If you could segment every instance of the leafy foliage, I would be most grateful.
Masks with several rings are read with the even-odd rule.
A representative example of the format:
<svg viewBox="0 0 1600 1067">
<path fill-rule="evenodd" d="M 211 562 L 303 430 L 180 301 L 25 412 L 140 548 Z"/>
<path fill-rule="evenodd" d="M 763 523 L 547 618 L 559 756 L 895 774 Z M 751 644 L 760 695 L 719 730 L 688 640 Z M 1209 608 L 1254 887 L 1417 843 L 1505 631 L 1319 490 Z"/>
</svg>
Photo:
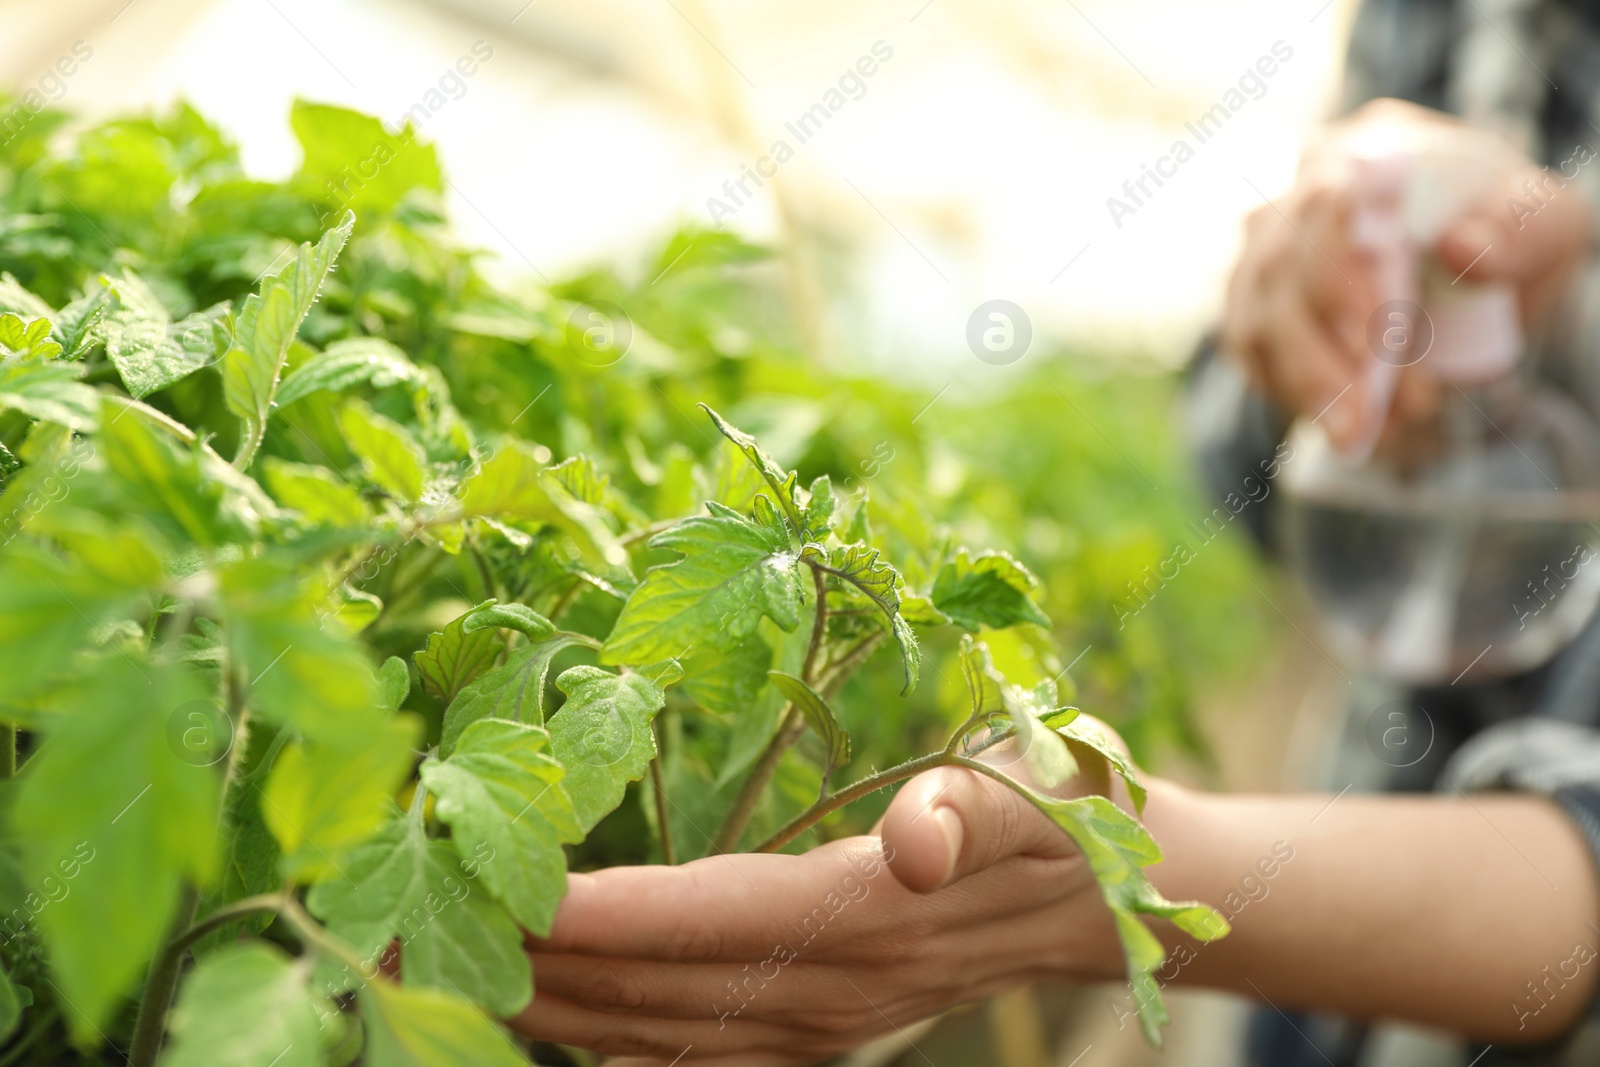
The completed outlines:
<svg viewBox="0 0 1600 1067">
<path fill-rule="evenodd" d="M 794 630 L 801 618 L 801 589 L 795 554 L 782 532 L 729 511 L 688 518 L 650 539 L 650 547 L 682 551 L 684 559 L 652 568 L 624 607 L 601 655 L 605 663 L 652 662 L 686 655 L 702 642 L 721 644 L 737 642 L 749 636 L 763 615 L 785 630 Z"/>
<path fill-rule="evenodd" d="M 172 1018 L 173 1042 L 163 1067 L 240 1067 L 269 1062 L 290 1067 L 316 1067 L 323 1063 L 320 1016 L 332 1013 L 310 988 L 305 968 L 298 967 L 280 950 L 257 941 L 221 949 L 200 962 L 186 984 L 184 994 Z"/>
<path fill-rule="evenodd" d="M 299 102 L 291 118 L 305 161 L 284 183 L 251 180 L 228 139 L 189 108 L 103 124 L 52 142 L 49 112 L 0 148 L 0 454 L 0 754 L 21 764 L 0 794 L 0 894 L 28 920 L 0 946 L 0 1031 L 21 1025 L 33 1050 L 112 1043 L 148 1067 L 162 1046 L 161 1020 L 136 1026 L 131 1001 L 165 1002 L 157 960 L 194 953 L 171 1017 L 166 1063 L 481 1064 L 527 1062 L 490 1018 L 519 1011 L 533 991 L 519 939 L 548 929 L 571 869 L 703 853 L 803 822 L 834 778 L 893 763 L 957 721 L 1023 736 L 1036 784 L 1103 762 L 1138 794 L 1130 760 L 1056 704 L 1062 645 L 1097 648 L 1081 689 L 1111 707 L 1136 745 L 1196 741 L 1181 713 L 1190 679 L 1177 666 L 1221 638 L 1204 614 L 1237 549 L 1211 548 L 1189 583 L 1131 622 L 1111 604 L 1181 527 L 1166 498 L 1136 497 L 1099 434 L 1049 411 L 1018 420 L 974 406 L 918 422 L 926 397 L 807 361 L 773 307 L 779 277 L 766 252 L 723 232 L 677 234 L 638 286 L 600 270 L 545 289 L 494 287 L 450 234 L 437 199 L 444 183 L 431 147 L 352 111 Z M 1212 930 L 1203 907 L 1160 900 L 1140 871 L 1159 854 L 1134 818 L 1099 798 L 1061 801 L 1018 781 L 1085 851 L 1117 916 L 1147 1029 L 1162 1020 L 1145 915 Z M 599 369 L 569 348 L 568 313 L 598 299 L 627 308 L 635 349 Z M 373 157 L 379 177 L 342 190 L 340 174 Z M 1027 385 L 996 405 L 1036 405 L 1049 390 Z M 1016 443 L 1019 422 L 1067 436 Z M 873 802 L 829 817 L 870 826 Z M 1112 499 L 1137 528 L 1089 511 Z M 1103 419 L 1151 404 L 1091 404 Z M 1165 481 L 1171 463 L 1129 445 Z M 1242 612 L 1227 631 L 1253 648 Z"/>
</svg>

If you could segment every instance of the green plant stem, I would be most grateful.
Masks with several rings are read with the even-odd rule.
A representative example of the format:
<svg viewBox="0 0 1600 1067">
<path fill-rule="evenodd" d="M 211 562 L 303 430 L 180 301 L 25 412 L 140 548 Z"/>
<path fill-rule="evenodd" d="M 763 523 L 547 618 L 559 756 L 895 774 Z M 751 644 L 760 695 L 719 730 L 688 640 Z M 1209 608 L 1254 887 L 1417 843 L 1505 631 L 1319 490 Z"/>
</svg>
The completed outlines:
<svg viewBox="0 0 1600 1067">
<path fill-rule="evenodd" d="M 184 955 L 188 948 L 201 934 L 193 934 L 195 916 L 199 903 L 199 889 L 186 883 L 182 890 L 172 929 L 174 933 L 152 964 L 138 1008 L 129 1056 L 130 1067 L 150 1067 L 159 1054 L 165 1031 L 165 1021 L 181 972 Z M 221 786 L 221 802 L 225 807 L 228 792 L 238 772 L 248 740 L 249 715 L 245 699 L 247 687 L 235 664 L 229 663 L 224 682 L 229 717 L 235 731 L 233 744 L 229 752 Z"/>
<path fill-rule="evenodd" d="M 164 952 L 176 954 L 179 958 L 195 943 L 208 935 L 229 924 L 259 913 L 280 911 L 286 895 L 279 892 L 242 898 L 213 912 L 203 919 L 193 924 L 171 941 Z"/>
<path fill-rule="evenodd" d="M 489 598 L 497 598 L 496 586 L 487 562 L 479 548 L 474 544 L 470 549 L 471 554 L 477 568 L 480 579 L 484 586 L 484 595 Z"/>
<path fill-rule="evenodd" d="M 959 755 L 953 755 L 952 764 L 984 775 L 1004 785 L 1032 803 L 1038 804 L 1038 794 L 1024 784 L 983 762 Z"/>
<path fill-rule="evenodd" d="M 577 577 L 569 588 L 564 591 L 553 604 L 547 617 L 552 622 L 557 622 L 561 614 L 567 609 L 586 583 L 582 577 Z"/>
<path fill-rule="evenodd" d="M 264 438 L 265 423 L 252 419 L 247 422 L 244 435 L 238 452 L 232 463 L 235 469 L 242 472 L 248 470 Z"/>
<path fill-rule="evenodd" d="M 657 755 L 650 761 L 650 767 L 658 832 L 658 840 L 664 865 L 676 865 L 675 850 L 668 816 L 664 777 L 661 764 L 665 754 L 659 716 L 651 725 L 656 741 Z"/>
<path fill-rule="evenodd" d="M 172 928 L 174 932 L 166 947 L 152 964 L 139 1005 L 129 1052 L 129 1064 L 133 1067 L 152 1067 L 160 1051 L 165 1029 L 165 1019 L 180 975 L 185 946 L 175 949 L 192 925 L 199 900 L 198 890 L 186 883 L 181 891 L 178 909 Z"/>
<path fill-rule="evenodd" d="M 618 543 L 624 547 L 630 547 L 634 544 L 647 539 L 667 530 L 681 522 L 681 517 L 657 521 L 633 531 L 618 536 Z"/>
<path fill-rule="evenodd" d="M 877 791 L 939 766 L 955 765 L 962 759 L 946 748 L 908 761 L 860 780 L 848 787 L 817 802 L 795 817 L 772 836 L 755 848 L 755 852 L 774 852 L 788 844 L 834 811 Z"/>
<path fill-rule="evenodd" d="M 292 894 L 285 894 L 279 914 L 305 942 L 321 953 L 347 965 L 359 975 L 365 965 L 353 949 L 333 936 L 310 916 Z"/>
<path fill-rule="evenodd" d="M 860 780 L 836 794 L 821 797 L 818 801 L 795 817 L 771 837 L 755 848 L 756 852 L 773 852 L 785 846 L 831 813 L 869 794 L 938 766 L 961 766 L 979 770 L 1017 789 L 1018 785 L 984 765 L 957 752 L 958 747 L 969 734 L 988 719 L 988 714 L 974 713 L 954 731 L 943 749 L 908 761 Z M 982 751 L 1004 738 L 996 737 L 985 741 L 976 751 Z"/>
<path fill-rule="evenodd" d="M 813 687 L 827 699 L 833 699 L 850 676 L 876 649 L 886 636 L 885 632 L 880 630 L 868 636 L 841 656 L 830 661 L 822 678 Z"/>
<path fill-rule="evenodd" d="M 380 617 L 395 611 L 410 597 L 426 586 L 426 581 L 445 554 L 437 545 L 429 545 L 423 559 L 414 566 L 411 571 L 403 575 L 397 571 L 380 612 Z"/>
<path fill-rule="evenodd" d="M 714 840 L 714 852 L 727 852 L 735 850 L 765 787 L 775 773 L 784 755 L 804 734 L 806 723 L 802 712 L 793 703 L 787 703 L 778 730 L 759 756 L 749 775 L 745 779 Z M 809 685 L 814 682 L 820 654 L 826 639 L 828 613 L 824 574 L 814 565 L 812 572 L 816 606 L 812 629 L 800 676 Z"/>
</svg>

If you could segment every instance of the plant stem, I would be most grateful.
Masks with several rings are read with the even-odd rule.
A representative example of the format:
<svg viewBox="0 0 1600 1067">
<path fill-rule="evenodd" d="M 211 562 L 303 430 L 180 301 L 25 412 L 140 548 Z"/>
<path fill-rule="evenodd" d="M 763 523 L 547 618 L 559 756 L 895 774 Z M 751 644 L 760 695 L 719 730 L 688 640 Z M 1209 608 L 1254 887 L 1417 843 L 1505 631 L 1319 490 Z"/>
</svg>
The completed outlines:
<svg viewBox="0 0 1600 1067">
<path fill-rule="evenodd" d="M 714 840 L 713 847 L 715 852 L 728 852 L 736 849 L 764 789 L 776 771 L 784 755 L 802 736 L 806 728 L 803 712 L 789 702 L 777 732 L 763 751 L 744 782 Z M 824 575 L 818 567 L 812 566 L 812 573 L 816 606 L 812 629 L 800 676 L 809 686 L 814 682 L 820 653 L 825 642 L 828 616 Z"/>
<path fill-rule="evenodd" d="M 878 631 L 868 636 L 842 655 L 830 661 L 824 676 L 814 687 L 824 697 L 831 700 L 843 686 L 850 676 L 876 649 L 886 636 L 885 631 Z"/>
<path fill-rule="evenodd" d="M 755 852 L 775 852 L 808 830 L 830 813 L 874 792 L 936 767 L 954 765 L 961 759 L 947 748 L 908 761 L 860 780 L 839 792 L 820 800 L 795 817 L 771 837 L 756 847 Z"/>
<path fill-rule="evenodd" d="M 650 726 L 655 735 L 657 754 L 650 763 L 654 800 L 658 829 L 658 840 L 664 865 L 676 865 L 675 851 L 667 809 L 667 800 L 661 764 L 665 754 L 660 726 L 659 716 Z"/>
<path fill-rule="evenodd" d="M 578 577 L 568 589 L 563 592 L 553 604 L 548 615 L 549 620 L 554 623 L 558 621 L 560 616 L 567 608 L 586 584 L 582 577 Z"/>
<path fill-rule="evenodd" d="M 185 882 L 172 928 L 174 932 L 152 964 L 139 1005 L 129 1055 L 130 1067 L 150 1067 L 159 1054 L 165 1031 L 165 1021 L 181 972 L 184 955 L 194 940 L 222 924 L 209 922 L 201 933 L 195 933 L 193 924 L 199 901 L 199 889 Z M 229 790 L 238 772 L 248 740 L 248 709 L 245 701 L 246 685 L 235 664 L 230 662 L 223 681 L 229 718 L 234 733 L 221 784 L 221 805 L 225 807 Z"/>
<path fill-rule="evenodd" d="M 963 756 L 954 756 L 952 764 L 984 775 L 1004 785 L 1031 802 L 1038 803 L 1033 799 L 1039 795 L 1026 785 L 1014 779 L 988 764 Z"/>
<path fill-rule="evenodd" d="M 353 949 L 329 933 L 306 912 L 292 893 L 286 893 L 282 898 L 280 915 L 305 942 L 321 953 L 347 965 L 360 976 L 366 964 L 361 961 Z"/>
<path fill-rule="evenodd" d="M 1017 788 L 1017 784 L 983 764 L 959 753 L 958 749 L 964 739 L 989 717 L 983 713 L 974 713 L 954 731 L 943 749 L 908 761 L 860 780 L 836 794 L 821 797 L 817 802 L 795 817 L 775 834 L 755 848 L 756 852 L 772 852 L 783 847 L 831 813 L 871 793 L 909 778 L 926 770 L 941 766 L 962 766 L 977 770 Z M 997 734 L 972 751 L 980 752 L 1005 739 Z"/>
<path fill-rule="evenodd" d="M 673 518 L 658 521 L 619 536 L 618 543 L 625 547 L 630 547 L 637 542 L 645 540 L 672 527 L 683 520 L 680 518 Z"/>
<path fill-rule="evenodd" d="M 401 574 L 398 569 L 386 596 L 379 617 L 394 611 L 411 596 L 424 587 L 427 579 L 437 565 L 445 556 L 443 550 L 434 545 L 429 545 L 422 559 L 407 573 Z"/>
<path fill-rule="evenodd" d="M 477 546 L 473 545 L 470 550 L 478 571 L 479 577 L 484 586 L 486 598 L 497 598 L 496 586 L 486 560 Z"/>
<path fill-rule="evenodd" d="M 248 470 L 264 438 L 265 423 L 251 418 L 246 424 L 238 453 L 232 463 L 235 469 L 242 471 Z"/>
<path fill-rule="evenodd" d="M 826 640 L 826 631 L 829 614 L 826 597 L 826 587 L 824 574 L 818 567 L 812 566 L 812 574 L 816 606 L 811 634 L 806 651 L 801 676 L 808 685 L 814 683 L 817 663 Z"/>
<path fill-rule="evenodd" d="M 172 928 L 174 932 L 166 947 L 152 964 L 140 1002 L 130 1046 L 129 1063 L 132 1067 L 152 1067 L 160 1051 L 165 1029 L 165 1020 L 179 977 L 186 944 L 178 948 L 193 921 L 199 900 L 198 890 L 186 883 L 181 891 L 178 909 Z"/>
<path fill-rule="evenodd" d="M 282 892 L 246 897 L 216 910 L 200 921 L 195 923 L 172 940 L 164 951 L 179 957 L 197 941 L 225 926 L 254 914 L 282 909 L 285 896 Z"/>
</svg>

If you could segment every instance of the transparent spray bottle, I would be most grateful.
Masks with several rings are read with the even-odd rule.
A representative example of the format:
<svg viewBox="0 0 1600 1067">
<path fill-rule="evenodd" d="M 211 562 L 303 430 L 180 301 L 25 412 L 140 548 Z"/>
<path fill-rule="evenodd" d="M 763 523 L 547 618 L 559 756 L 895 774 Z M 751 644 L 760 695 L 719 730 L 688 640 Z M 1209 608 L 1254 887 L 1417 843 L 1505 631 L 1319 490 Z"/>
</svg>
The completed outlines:
<svg viewBox="0 0 1600 1067">
<path fill-rule="evenodd" d="M 1582 628 L 1600 596 L 1600 430 L 1576 403 L 1538 382 L 1527 362 L 1516 294 L 1509 285 L 1472 283 L 1444 272 L 1429 251 L 1447 223 L 1505 172 L 1485 165 L 1485 149 L 1456 131 L 1438 143 L 1372 144 L 1346 158 L 1356 202 L 1350 239 L 1368 258 L 1382 301 L 1367 325 L 1372 359 L 1362 382 L 1363 436 L 1340 451 L 1311 417 L 1290 429 L 1291 456 L 1279 478 L 1284 497 L 1280 534 L 1291 566 L 1307 589 L 1327 639 L 1341 658 L 1399 682 L 1424 685 L 1510 676 L 1544 662 Z M 1433 417 L 1378 445 L 1402 373 L 1432 376 L 1440 399 Z"/>
</svg>

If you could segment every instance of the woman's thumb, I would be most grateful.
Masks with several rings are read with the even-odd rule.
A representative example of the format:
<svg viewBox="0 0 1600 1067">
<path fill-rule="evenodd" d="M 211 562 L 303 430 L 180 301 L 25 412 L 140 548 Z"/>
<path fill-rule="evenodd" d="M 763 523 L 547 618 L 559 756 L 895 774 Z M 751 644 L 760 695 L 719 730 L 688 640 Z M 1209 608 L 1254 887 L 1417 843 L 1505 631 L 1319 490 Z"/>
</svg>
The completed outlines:
<svg viewBox="0 0 1600 1067">
<path fill-rule="evenodd" d="M 988 777 L 960 767 L 941 767 L 918 776 L 896 795 L 879 828 L 891 869 L 900 882 L 915 892 L 933 892 L 1016 854 L 1058 858 L 1075 852 L 1071 841 L 1059 828 L 1016 792 Z"/>
</svg>

